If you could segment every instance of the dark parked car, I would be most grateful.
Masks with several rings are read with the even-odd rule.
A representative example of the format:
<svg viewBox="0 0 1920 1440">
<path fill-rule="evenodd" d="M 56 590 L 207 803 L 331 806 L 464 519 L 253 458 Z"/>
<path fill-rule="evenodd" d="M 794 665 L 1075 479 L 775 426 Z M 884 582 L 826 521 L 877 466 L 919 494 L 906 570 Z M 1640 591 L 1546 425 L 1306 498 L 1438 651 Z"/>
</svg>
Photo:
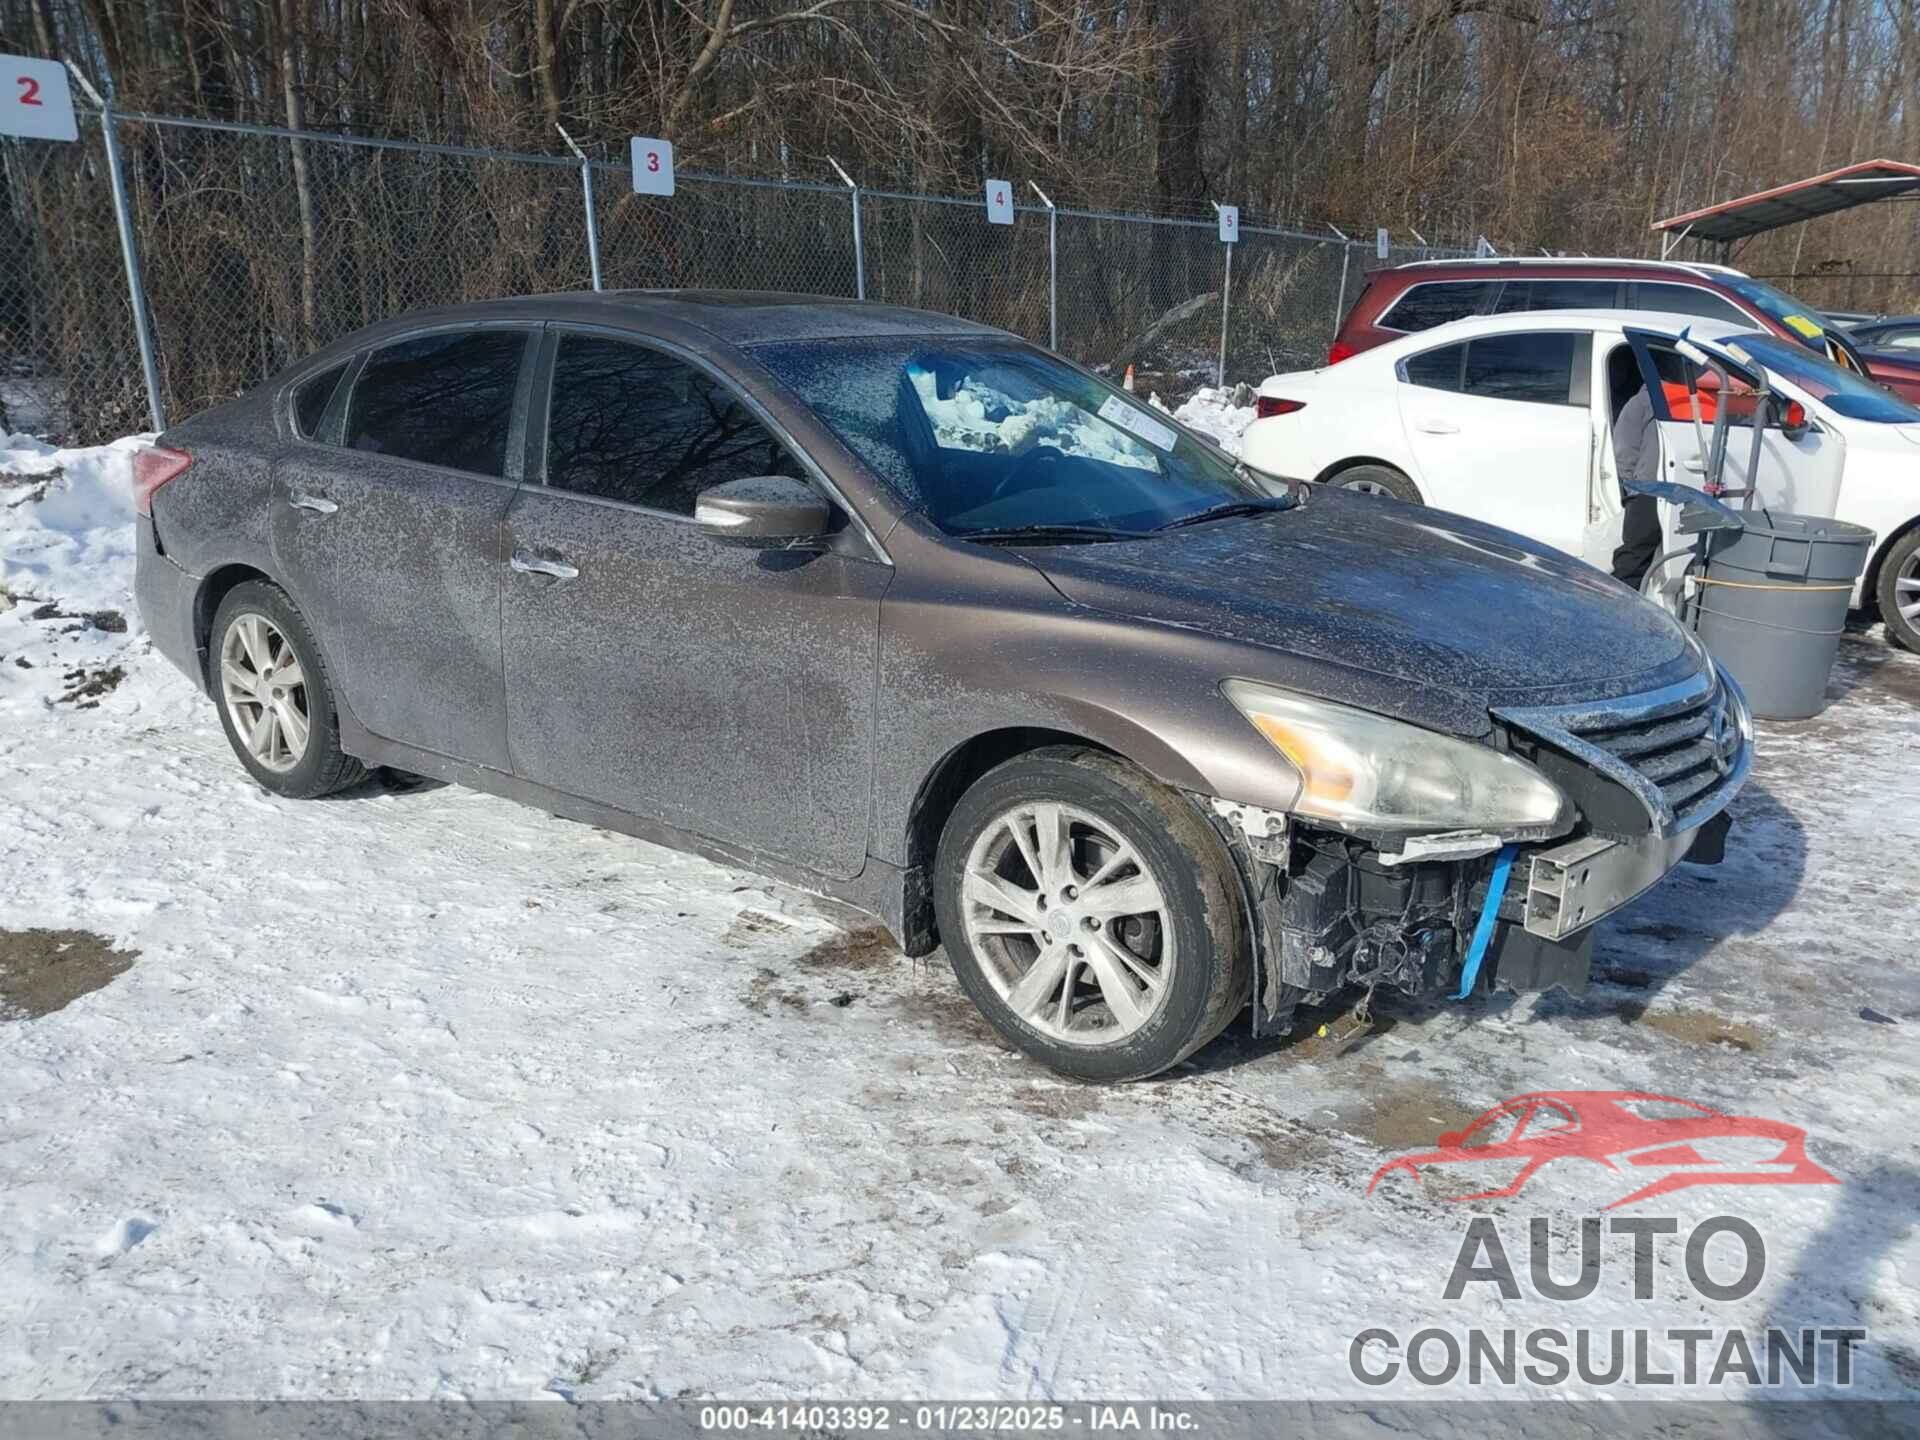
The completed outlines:
<svg viewBox="0 0 1920 1440">
<path fill-rule="evenodd" d="M 1821 312 L 1772 285 L 1725 266 L 1687 262 L 1620 259 L 1499 257 L 1480 259 L 1421 262 L 1373 271 L 1343 322 L 1328 355 L 1329 364 L 1401 336 L 1470 316 L 1549 310 L 1627 310 L 1690 314 L 1765 331 L 1804 345 L 1854 373 L 1870 377 L 1911 401 L 1920 402 L 1920 354 L 1862 353 L 1867 339 L 1826 322 Z"/>
<path fill-rule="evenodd" d="M 1278 1029 L 1298 1002 L 1351 984 L 1421 990 L 1584 983 L 1593 924 L 1687 856 L 1712 859 L 1751 754 L 1739 691 L 1662 611 L 1588 567 L 1505 531 L 1360 495 L 1266 491 L 1219 450 L 1094 376 L 1006 334 L 944 316 L 802 296 L 631 292 L 512 300 L 407 316 L 343 339 L 254 392 L 178 425 L 137 461 L 138 599 L 157 646 L 208 691 L 242 765 L 270 792 L 317 797 L 384 765 L 477 787 L 662 843 L 731 859 L 874 912 L 912 955 L 943 941 L 963 987 L 1007 1040 L 1065 1073 L 1098 1080 L 1146 1076 L 1193 1052 L 1257 995 L 1256 1024 Z"/>
</svg>

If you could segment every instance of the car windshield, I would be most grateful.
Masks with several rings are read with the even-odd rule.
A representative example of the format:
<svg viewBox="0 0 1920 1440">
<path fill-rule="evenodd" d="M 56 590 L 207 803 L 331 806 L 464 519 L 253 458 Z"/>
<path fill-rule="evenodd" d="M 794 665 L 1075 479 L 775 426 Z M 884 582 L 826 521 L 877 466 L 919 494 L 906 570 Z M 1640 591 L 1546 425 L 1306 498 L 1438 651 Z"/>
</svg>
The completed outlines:
<svg viewBox="0 0 1920 1440">
<path fill-rule="evenodd" d="M 1032 346 L 989 338 L 896 336 L 771 343 L 751 348 L 754 357 L 814 409 L 846 445 L 944 531 L 957 536 L 1083 541 L 1122 538 L 1220 515 L 1288 507 L 1293 501 L 1272 497 L 1228 458 L 1172 424 L 1157 410 Z"/>
<path fill-rule="evenodd" d="M 1843 369 L 1814 352 L 1770 334 L 1753 333 L 1722 342 L 1724 348 L 1742 352 L 1843 417 L 1868 422 L 1894 424 L 1920 424 L 1920 409 L 1883 387 Z"/>
<path fill-rule="evenodd" d="M 1808 349 L 1823 351 L 1828 332 L 1820 311 L 1770 284 L 1746 276 L 1714 275 L 1715 280 L 1800 338 Z"/>
</svg>

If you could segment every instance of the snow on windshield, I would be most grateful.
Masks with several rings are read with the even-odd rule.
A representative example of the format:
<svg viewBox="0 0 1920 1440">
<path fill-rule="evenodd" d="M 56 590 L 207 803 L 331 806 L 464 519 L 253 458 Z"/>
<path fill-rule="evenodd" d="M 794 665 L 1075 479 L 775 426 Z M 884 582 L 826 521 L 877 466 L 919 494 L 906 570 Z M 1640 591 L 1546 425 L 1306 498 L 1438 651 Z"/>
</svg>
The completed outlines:
<svg viewBox="0 0 1920 1440">
<path fill-rule="evenodd" d="M 1149 448 L 1072 402 L 1047 394 L 1019 401 L 975 374 L 968 374 L 947 398 L 939 397 L 936 377 L 932 372 L 914 364 L 907 372 L 939 445 L 945 448 L 1018 455 L 1043 444 L 1069 454 L 1127 467 L 1158 471 L 1160 465 Z"/>
</svg>

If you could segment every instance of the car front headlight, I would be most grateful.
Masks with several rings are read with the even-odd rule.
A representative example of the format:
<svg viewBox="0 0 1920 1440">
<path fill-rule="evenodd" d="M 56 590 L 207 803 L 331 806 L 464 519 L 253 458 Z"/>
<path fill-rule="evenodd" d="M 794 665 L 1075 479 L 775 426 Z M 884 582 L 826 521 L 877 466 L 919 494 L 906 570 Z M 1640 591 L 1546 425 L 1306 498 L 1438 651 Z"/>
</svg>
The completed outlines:
<svg viewBox="0 0 1920 1440">
<path fill-rule="evenodd" d="M 1364 711 L 1242 680 L 1228 680 L 1222 691 L 1299 774 L 1300 788 L 1291 811 L 1349 827 L 1389 830 L 1480 830 L 1499 833 L 1521 828 L 1556 826 L 1570 804 L 1560 790 L 1534 768 L 1515 757 Z"/>
</svg>

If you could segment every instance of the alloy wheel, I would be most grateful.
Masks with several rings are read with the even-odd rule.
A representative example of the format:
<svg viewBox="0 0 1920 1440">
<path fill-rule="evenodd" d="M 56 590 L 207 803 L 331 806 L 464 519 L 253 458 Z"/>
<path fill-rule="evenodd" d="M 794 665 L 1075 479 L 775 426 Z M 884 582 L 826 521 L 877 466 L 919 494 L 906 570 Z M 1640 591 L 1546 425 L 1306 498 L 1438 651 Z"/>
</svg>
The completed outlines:
<svg viewBox="0 0 1920 1440">
<path fill-rule="evenodd" d="M 252 759 L 268 771 L 283 773 L 293 770 L 305 756 L 312 727 L 305 673 L 287 637 L 272 621 L 257 613 L 242 613 L 226 630 L 221 647 L 220 670 L 222 699 L 236 731 Z"/>
<path fill-rule="evenodd" d="M 1166 1004 L 1175 961 L 1172 919 L 1165 890 L 1139 851 L 1111 823 L 1082 808 L 1038 802 L 1008 810 L 983 829 L 968 854 L 961 893 L 968 939 L 985 975 L 1004 1004 L 1027 1025 L 1062 1043 L 1091 1047 L 1118 1043 L 1142 1028 Z"/>
<path fill-rule="evenodd" d="M 1393 498 L 1393 492 L 1385 486 L 1375 481 L 1362 479 L 1345 482 L 1339 487 L 1358 493 Z"/>
<path fill-rule="evenodd" d="M 1916 550 L 1905 559 L 1896 575 L 1894 583 L 1894 599 L 1901 618 L 1911 626 L 1920 629 L 1920 550 Z"/>
</svg>

